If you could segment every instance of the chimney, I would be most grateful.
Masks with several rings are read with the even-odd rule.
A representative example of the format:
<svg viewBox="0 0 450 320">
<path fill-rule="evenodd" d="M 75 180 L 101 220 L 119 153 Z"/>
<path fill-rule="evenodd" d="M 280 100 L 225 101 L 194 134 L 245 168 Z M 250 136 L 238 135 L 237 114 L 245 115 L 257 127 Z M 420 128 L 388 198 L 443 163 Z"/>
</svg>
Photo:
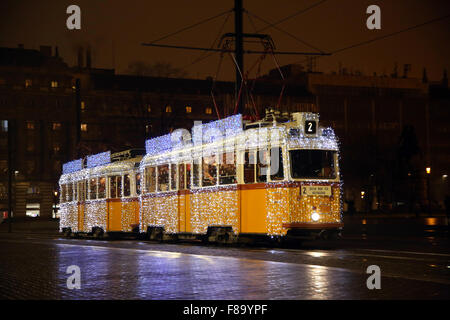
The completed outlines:
<svg viewBox="0 0 450 320">
<path fill-rule="evenodd" d="M 86 51 L 86 67 L 89 69 L 91 69 L 91 62 L 92 64 L 91 57 L 91 50 L 89 46 Z"/>
<path fill-rule="evenodd" d="M 448 88 L 448 84 L 447 69 L 445 69 L 443 70 L 443 74 L 442 83 L 443 87 Z"/>
<path fill-rule="evenodd" d="M 83 48 L 81 47 L 79 47 L 78 52 L 78 68 L 82 69 L 84 64 L 83 57 Z"/>
<path fill-rule="evenodd" d="M 423 70 L 422 81 L 423 83 L 427 83 L 428 81 L 427 72 L 425 67 Z"/>
<path fill-rule="evenodd" d="M 57 45 L 55 48 L 55 57 L 58 58 L 59 56 L 59 50 Z"/>
<path fill-rule="evenodd" d="M 411 71 L 411 64 L 404 64 L 403 78 L 407 78 L 408 76 L 409 71 Z"/>
</svg>

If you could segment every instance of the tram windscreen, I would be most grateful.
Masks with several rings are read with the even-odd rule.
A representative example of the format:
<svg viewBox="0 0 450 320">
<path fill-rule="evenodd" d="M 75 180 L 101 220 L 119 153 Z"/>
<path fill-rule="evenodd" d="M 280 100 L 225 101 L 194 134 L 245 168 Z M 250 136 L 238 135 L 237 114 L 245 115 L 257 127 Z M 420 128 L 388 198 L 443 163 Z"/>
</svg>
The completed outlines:
<svg viewBox="0 0 450 320">
<path fill-rule="evenodd" d="M 319 150 L 291 150 L 290 153 L 291 170 L 292 178 L 297 179 L 311 178 L 322 179 L 332 179 L 336 178 L 336 175 L 334 163 L 334 159 L 335 151 Z"/>
</svg>

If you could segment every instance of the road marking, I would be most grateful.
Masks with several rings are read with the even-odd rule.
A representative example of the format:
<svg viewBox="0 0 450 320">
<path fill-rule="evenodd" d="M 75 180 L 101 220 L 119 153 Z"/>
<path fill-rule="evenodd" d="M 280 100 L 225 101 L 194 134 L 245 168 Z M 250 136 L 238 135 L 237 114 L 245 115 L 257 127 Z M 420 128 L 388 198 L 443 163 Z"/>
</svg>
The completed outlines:
<svg viewBox="0 0 450 320">
<path fill-rule="evenodd" d="M 446 257 L 450 257 L 450 254 L 436 253 L 419 252 L 407 251 L 398 251 L 390 250 L 372 249 L 364 249 L 362 250 L 377 252 L 396 253 L 409 254 L 422 255 L 441 256 Z"/>
<path fill-rule="evenodd" d="M 425 261 L 430 261 L 431 259 L 418 258 L 405 256 L 383 255 L 370 254 L 366 254 L 358 252 L 344 251 L 342 249 L 336 250 L 315 250 L 303 251 L 296 249 L 282 249 L 278 250 L 256 249 L 251 249 L 248 251 L 261 252 L 277 253 L 290 252 L 295 253 L 301 255 L 307 255 L 315 257 L 330 256 L 341 254 L 342 255 L 353 256 L 374 257 L 392 259 L 402 260 Z M 382 252 L 396 254 L 400 253 L 405 254 L 411 254 L 424 255 L 435 256 L 450 257 L 449 254 L 430 253 L 418 252 L 402 251 L 386 250 L 364 249 L 353 249 L 361 251 Z"/>
</svg>

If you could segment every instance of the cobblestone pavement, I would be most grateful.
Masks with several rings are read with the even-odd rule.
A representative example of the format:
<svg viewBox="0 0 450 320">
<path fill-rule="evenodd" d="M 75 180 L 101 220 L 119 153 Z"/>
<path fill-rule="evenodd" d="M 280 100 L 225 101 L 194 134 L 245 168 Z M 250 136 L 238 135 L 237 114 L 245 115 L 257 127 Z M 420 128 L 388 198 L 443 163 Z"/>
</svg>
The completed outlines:
<svg viewBox="0 0 450 320">
<path fill-rule="evenodd" d="M 300 249 L 262 248 L 229 248 L 209 246 L 174 244 L 163 244 L 139 241 L 105 241 L 70 239 L 40 235 L 16 235 L 0 234 L 0 299 L 206 299 L 450 299 L 450 256 L 445 247 L 442 251 L 432 250 L 395 250 L 379 247 L 346 249 L 337 247 L 324 249 L 311 247 Z M 380 290 L 367 290 L 366 281 L 369 276 L 366 272 L 368 265 L 379 265 L 382 274 Z M 68 289 L 66 283 L 69 276 L 66 271 L 70 265 L 79 265 L 81 272 L 81 289 Z"/>
</svg>

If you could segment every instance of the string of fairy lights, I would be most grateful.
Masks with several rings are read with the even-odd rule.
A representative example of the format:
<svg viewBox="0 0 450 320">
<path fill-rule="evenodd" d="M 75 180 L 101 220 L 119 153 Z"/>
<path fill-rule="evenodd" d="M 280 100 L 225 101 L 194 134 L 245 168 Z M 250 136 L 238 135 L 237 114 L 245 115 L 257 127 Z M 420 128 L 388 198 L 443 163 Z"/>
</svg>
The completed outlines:
<svg viewBox="0 0 450 320">
<path fill-rule="evenodd" d="M 108 204 L 109 186 L 108 177 L 120 175 L 123 188 L 124 175 L 128 175 L 132 190 L 129 197 L 113 203 L 114 209 L 121 212 L 121 231 L 131 231 L 131 224 L 138 223 L 142 233 L 149 226 L 162 226 L 167 233 L 176 233 L 190 229 L 192 233 L 201 234 L 206 232 L 209 226 L 232 226 L 234 233 L 240 233 L 239 184 L 243 184 L 243 176 L 240 168 L 243 163 L 243 153 L 250 150 L 258 151 L 279 148 L 282 153 L 282 181 L 272 180 L 269 169 L 265 186 L 265 213 L 266 235 L 285 235 L 287 230 L 282 224 L 293 222 L 311 222 L 311 211 L 321 216 L 316 222 L 325 223 L 340 222 L 342 217 L 342 183 L 339 176 L 339 141 L 332 129 L 319 127 L 313 135 L 307 135 L 303 126 L 305 120 L 315 121 L 318 127 L 319 115 L 312 113 L 301 113 L 299 119 L 280 124 L 275 121 L 271 124 L 244 130 L 242 115 L 237 115 L 205 124 L 195 124 L 191 131 L 181 130 L 146 141 L 146 154 L 143 158 L 111 163 L 111 152 L 105 152 L 87 157 L 86 168 L 83 168 L 83 158 L 64 164 L 59 186 L 66 191 L 61 193 L 61 215 L 60 228 L 70 228 L 74 232 L 90 232 L 93 227 L 100 227 L 107 232 L 111 217 L 107 214 L 113 205 Z M 331 189 L 331 196 L 307 196 L 301 194 L 299 183 L 294 184 L 290 174 L 291 162 L 288 151 L 298 149 L 334 151 L 336 155 L 334 167 L 337 175 L 332 179 L 300 179 L 302 185 L 327 184 Z M 187 164 L 199 171 L 189 174 L 190 188 L 188 194 L 180 194 L 170 178 L 171 188 L 162 189 L 158 188 L 150 189 L 145 178 L 146 168 L 155 167 L 155 184 L 158 181 L 160 166 L 167 166 L 166 173 L 170 177 L 179 174 L 177 164 Z M 202 160 L 213 155 L 217 156 L 231 152 L 235 177 L 230 184 L 220 184 L 220 179 L 216 179 L 213 186 L 202 186 L 203 175 Z M 92 187 L 89 181 L 96 178 L 97 183 L 102 176 L 107 182 L 105 198 L 83 200 L 84 194 L 89 195 Z M 142 177 L 141 181 L 142 195 L 136 192 L 136 174 Z M 85 182 L 85 192 L 81 195 L 80 182 Z M 71 201 L 67 197 L 67 189 L 74 193 Z M 189 208 L 188 222 L 184 220 L 187 208 Z M 67 184 L 73 184 L 73 189 L 67 188 Z M 185 205 L 185 201 L 189 201 L 189 206 Z"/>
</svg>

